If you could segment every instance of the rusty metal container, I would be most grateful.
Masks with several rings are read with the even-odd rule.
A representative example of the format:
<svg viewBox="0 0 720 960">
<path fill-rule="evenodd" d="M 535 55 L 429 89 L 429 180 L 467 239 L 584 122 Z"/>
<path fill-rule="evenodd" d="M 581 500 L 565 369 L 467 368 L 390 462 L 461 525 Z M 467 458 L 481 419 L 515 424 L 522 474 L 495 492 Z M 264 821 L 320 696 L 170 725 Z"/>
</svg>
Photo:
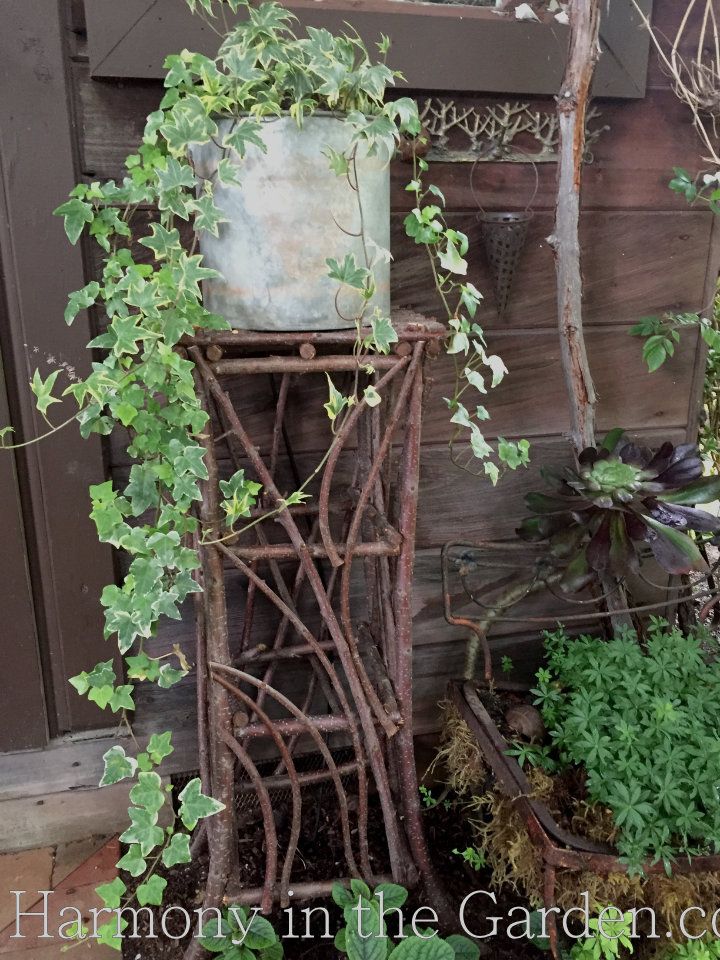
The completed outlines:
<svg viewBox="0 0 720 960">
<path fill-rule="evenodd" d="M 239 185 L 214 184 L 215 202 L 228 222 L 220 224 L 218 238 L 206 232 L 199 235 L 205 265 L 220 271 L 222 279 L 205 282 L 204 301 L 208 309 L 225 317 L 233 328 L 282 331 L 335 329 L 353 326 L 362 304 L 359 294 L 344 285 L 338 294 L 338 282 L 328 277 L 327 258 L 341 260 L 351 252 L 359 266 L 366 266 L 365 254 L 358 234 L 361 224 L 359 197 L 366 240 L 388 250 L 390 243 L 390 185 L 388 164 L 359 147 L 356 162 L 359 195 L 345 176 L 335 175 L 323 153 L 329 147 L 338 152 L 347 152 L 353 131 L 346 123 L 326 113 L 306 118 L 301 129 L 289 115 L 264 122 L 263 133 L 267 154 L 251 144 L 242 160 L 233 150 L 228 155 L 236 168 Z M 191 156 L 198 177 L 212 177 L 223 154 L 220 145 L 234 120 L 220 120 L 218 141 L 192 146 Z M 374 268 L 377 291 L 365 316 L 377 307 L 388 317 L 390 312 L 389 264 L 381 261 Z"/>
</svg>

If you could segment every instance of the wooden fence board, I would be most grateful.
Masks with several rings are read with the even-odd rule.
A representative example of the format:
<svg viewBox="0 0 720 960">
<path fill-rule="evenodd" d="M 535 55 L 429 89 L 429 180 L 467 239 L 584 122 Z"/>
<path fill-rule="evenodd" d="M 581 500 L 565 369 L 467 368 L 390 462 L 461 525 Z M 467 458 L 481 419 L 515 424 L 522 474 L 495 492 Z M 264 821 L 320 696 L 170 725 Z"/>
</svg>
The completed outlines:
<svg viewBox="0 0 720 960">
<path fill-rule="evenodd" d="M 591 327 L 587 338 L 591 366 L 599 396 L 598 421 L 600 430 L 622 425 L 629 429 L 657 429 L 682 427 L 686 423 L 697 336 L 694 330 L 685 331 L 674 358 L 653 374 L 648 373 L 642 358 L 642 340 L 628 335 L 628 327 Z M 485 425 L 488 437 L 519 435 L 531 438 L 564 433 L 569 428 L 565 389 L 560 364 L 557 332 L 547 331 L 496 331 L 488 338 L 489 349 L 503 357 L 510 371 L 503 382 L 485 398 L 475 391 L 468 404 L 485 401 L 493 416 Z M 327 384 L 324 376 L 301 376 L 291 380 L 287 419 L 288 438 L 294 452 L 322 451 L 331 441 L 330 426 L 322 406 L 327 399 Z M 227 386 L 247 429 L 261 450 L 269 450 L 275 402 L 269 377 L 228 378 Z M 427 364 L 428 380 L 422 437 L 425 444 L 443 444 L 450 436 L 449 414 L 444 399 L 452 393 L 454 377 L 452 358 L 445 356 Z M 126 432 L 118 427 L 109 439 L 110 461 L 115 468 L 129 463 Z M 344 389 L 344 380 L 336 375 L 336 387 Z"/>
</svg>

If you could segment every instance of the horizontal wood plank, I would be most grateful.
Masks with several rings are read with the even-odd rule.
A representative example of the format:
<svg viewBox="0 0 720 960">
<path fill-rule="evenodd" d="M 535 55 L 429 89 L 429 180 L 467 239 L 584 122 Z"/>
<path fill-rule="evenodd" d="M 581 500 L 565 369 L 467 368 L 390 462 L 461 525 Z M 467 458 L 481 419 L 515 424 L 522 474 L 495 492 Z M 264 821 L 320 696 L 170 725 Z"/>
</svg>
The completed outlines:
<svg viewBox="0 0 720 960">
<path fill-rule="evenodd" d="M 674 358 L 653 374 L 648 373 L 642 358 L 642 340 L 628 335 L 628 327 L 590 327 L 587 338 L 590 362 L 599 397 L 598 422 L 601 430 L 623 425 L 628 429 L 682 427 L 688 420 L 688 392 L 692 383 L 697 335 L 693 330 L 685 331 Z M 510 371 L 502 383 L 485 397 L 473 390 L 468 405 L 485 401 L 492 417 L 485 425 L 488 437 L 522 435 L 529 438 L 565 433 L 569 428 L 565 387 L 561 369 L 556 331 L 495 331 L 488 338 L 489 349 L 503 358 Z M 323 375 L 292 377 L 286 416 L 287 439 L 294 453 L 324 451 L 332 440 L 329 423 L 322 406 L 327 399 L 327 383 Z M 269 375 L 258 375 L 250 377 L 229 377 L 224 381 L 247 429 L 260 450 L 266 454 L 270 448 L 275 395 Z M 450 436 L 449 414 L 444 398 L 452 394 L 454 382 L 453 359 L 445 355 L 427 365 L 429 382 L 425 404 L 422 441 L 426 444 L 444 444 Z M 115 468 L 128 464 L 126 430 L 117 428 L 109 439 L 110 462 Z M 351 389 L 343 376 L 334 376 L 339 390 Z M 218 455 L 228 457 L 227 449 L 221 447 Z"/>
<path fill-rule="evenodd" d="M 688 209 L 685 200 L 667 189 L 674 165 L 696 167 L 699 145 L 687 110 L 669 89 L 651 90 L 643 101 L 596 101 L 601 116 L 591 123 L 593 127 L 608 127 L 593 146 L 593 162 L 585 167 L 583 178 L 583 203 L 586 208 Z M 85 64 L 73 65 L 80 124 L 80 142 L 83 170 L 88 177 L 99 179 L 123 177 L 125 157 L 137 150 L 147 115 L 157 108 L 164 91 L 160 81 L 120 81 L 92 80 Z M 432 181 L 444 191 L 449 209 L 476 209 L 476 200 L 491 209 L 515 209 L 527 206 L 536 187 L 532 165 L 512 163 L 482 163 L 477 166 L 473 182 L 476 198 L 470 188 L 471 163 L 436 163 L 431 166 Z M 556 163 L 538 164 L 538 189 L 532 205 L 536 209 L 553 209 L 555 196 Z M 392 167 L 392 204 L 395 209 L 410 209 L 411 199 L 404 189 L 410 177 L 410 166 L 398 161 Z M 460 94 L 454 99 L 460 109 L 501 101 Z M 554 110 L 552 99 L 534 101 L 540 110 Z M 417 92 L 421 105 L 426 94 Z"/>
</svg>

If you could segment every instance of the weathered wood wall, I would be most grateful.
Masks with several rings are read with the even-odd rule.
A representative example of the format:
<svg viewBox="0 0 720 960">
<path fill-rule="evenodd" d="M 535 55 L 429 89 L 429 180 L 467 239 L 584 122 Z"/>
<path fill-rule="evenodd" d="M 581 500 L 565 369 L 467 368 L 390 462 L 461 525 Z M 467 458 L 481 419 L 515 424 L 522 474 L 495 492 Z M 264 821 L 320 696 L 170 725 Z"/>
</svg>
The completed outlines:
<svg viewBox="0 0 720 960">
<path fill-rule="evenodd" d="M 585 172 L 582 232 L 586 319 L 590 361 L 600 397 L 599 426 L 606 429 L 619 424 L 650 439 L 693 435 L 703 355 L 694 334 L 686 335 L 675 359 L 654 376 L 644 372 L 639 342 L 628 337 L 628 328 L 639 316 L 665 310 L 698 309 L 706 302 L 717 272 L 717 245 L 713 240 L 713 215 L 691 208 L 666 188 L 673 165 L 698 166 L 698 146 L 687 112 L 677 101 L 656 62 L 652 62 L 646 99 L 631 101 L 598 101 L 607 129 L 594 148 L 594 162 Z M 536 485 L 539 466 L 567 456 L 563 434 L 568 425 L 555 324 L 555 280 L 552 256 L 546 238 L 551 231 L 554 200 L 555 166 L 541 165 L 530 235 L 505 321 L 497 323 L 490 279 L 481 256 L 472 257 L 469 277 L 487 296 L 480 315 L 493 350 L 506 360 L 510 376 L 490 398 L 492 434 L 533 439 L 532 467 L 506 477 L 497 489 L 454 468 L 448 460 L 446 410 L 442 400 L 450 374 L 450 363 L 439 359 L 433 368 L 434 385 L 426 408 L 415 587 L 416 711 L 419 730 L 432 730 L 446 679 L 460 671 L 463 635 L 442 620 L 439 589 L 439 547 L 451 537 L 509 538 L 523 513 L 522 496 Z M 77 138 L 83 173 L 93 180 L 120 176 L 124 157 L 135 149 L 147 113 L 155 108 L 162 92 L 159 82 L 91 80 L 83 46 L 83 3 L 69 0 L 75 16 L 75 53 L 72 70 L 77 119 Z M 403 237 L 402 220 L 410 198 L 403 188 L 410 171 L 399 163 L 393 168 L 393 293 L 395 305 L 434 314 L 438 308 L 421 251 Z M 534 174 L 528 165 L 479 164 L 475 189 L 483 206 L 496 210 L 523 207 L 533 190 Z M 478 240 L 477 208 L 469 184 L 469 164 L 434 164 L 432 178 L 446 195 L 452 222 Z M 497 645 L 498 654 L 510 653 L 526 673 L 537 665 L 537 632 L 505 628 Z M 324 427 L 311 416 L 297 425 L 297 453 L 310 464 L 324 445 Z M 251 424 L 273 409 L 272 394 L 260 392 L 244 400 L 244 413 Z M 192 644 L 190 613 L 182 623 L 165 626 L 158 642 Z M 182 722 L 191 712 L 190 680 L 176 688 L 170 708 Z M 669 32 L 678 6 L 673 0 L 656 0 L 656 21 Z M 109 445 L 110 467 L 119 478 L 129 469 L 120 440 Z M 140 720 L 145 723 L 155 707 L 153 690 L 141 701 Z M 302 417 L 319 407 L 319 396 L 302 395 Z M 235 590 L 231 622 L 240 625 L 241 590 Z M 467 103 L 483 102 L 479 95 L 459 98 Z M 167 695 L 156 706 L 167 716 Z"/>
</svg>

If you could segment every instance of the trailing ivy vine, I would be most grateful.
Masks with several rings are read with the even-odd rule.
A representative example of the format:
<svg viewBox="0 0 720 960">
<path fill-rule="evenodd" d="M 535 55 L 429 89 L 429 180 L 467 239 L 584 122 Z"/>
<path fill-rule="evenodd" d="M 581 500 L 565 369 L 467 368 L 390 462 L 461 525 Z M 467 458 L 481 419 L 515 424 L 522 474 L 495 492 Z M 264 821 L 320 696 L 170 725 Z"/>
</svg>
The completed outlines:
<svg viewBox="0 0 720 960">
<path fill-rule="evenodd" d="M 167 689 L 180 681 L 191 668 L 177 644 L 158 656 L 145 647 L 163 617 L 179 620 L 182 603 L 198 590 L 198 555 L 192 544 L 204 536 L 195 512 L 208 477 L 201 441 L 208 419 L 195 393 L 193 365 L 177 347 L 186 334 L 227 328 L 226 320 L 204 308 L 201 285 L 219 274 L 203 265 L 196 238 L 205 231 L 217 237 L 224 217 L 214 202 L 214 184 L 236 184 L 242 159 L 250 149 L 264 150 L 263 127 L 287 112 L 300 124 L 318 108 L 340 114 L 352 134 L 348 154 L 327 153 L 330 168 L 356 186 L 355 155 L 359 148 L 390 161 L 400 137 L 417 138 L 421 132 L 416 103 L 408 97 L 385 101 L 386 90 L 400 76 L 384 62 L 390 43 L 384 36 L 378 45 L 380 60 L 374 63 L 359 36 L 310 28 L 299 38 L 290 27 L 295 17 L 273 1 L 252 6 L 245 0 L 186 0 L 220 37 L 217 58 L 185 50 L 166 59 L 165 93 L 158 109 L 149 115 L 138 151 L 127 158 L 123 181 L 80 183 L 57 210 L 72 245 L 85 235 L 102 248 L 102 276 L 70 294 L 64 320 L 71 325 L 81 312 L 95 307 L 103 329 L 88 345 L 96 357 L 86 378 L 71 380 L 58 397 L 60 369 L 43 378 L 37 370 L 30 385 L 51 434 L 76 420 L 83 437 L 126 429 L 133 463 L 124 489 L 110 481 L 90 486 L 91 513 L 100 541 L 125 552 L 130 561 L 122 585 L 110 584 L 102 592 L 106 639 L 115 638 L 125 661 L 127 683 L 117 677 L 112 658 L 70 679 L 79 694 L 118 715 L 131 734 L 135 684 L 146 681 Z M 476 316 L 482 294 L 466 279 L 468 238 L 444 223 L 442 192 L 421 182 L 428 163 L 418 158 L 409 188 L 416 205 L 406 220 L 407 234 L 428 249 L 434 279 L 451 329 L 448 350 L 457 359 L 457 380 L 449 405 L 456 438 L 466 430 L 472 452 L 495 483 L 503 465 L 513 469 L 528 462 L 528 444 L 501 441 L 495 453 L 478 426 L 489 417 L 486 407 L 467 401 L 470 389 L 483 393 L 500 382 L 507 371 L 500 357 L 490 354 Z M 165 882 L 155 871 L 190 859 L 189 830 L 222 806 L 202 793 L 196 779 L 179 796 L 179 813 L 169 828 L 158 826 L 168 792 L 155 768 L 172 752 L 171 731 L 163 731 L 131 757 L 119 743 L 105 752 L 102 785 L 132 779 L 130 825 L 121 838 L 129 847 L 117 866 L 141 880 L 133 895 L 140 903 L 160 903 Z M 388 317 L 365 313 L 374 292 L 373 265 L 390 253 L 374 248 L 363 238 L 365 263 L 358 264 L 351 253 L 328 261 L 329 276 L 360 291 L 363 306 L 356 317 L 358 360 L 369 364 L 368 352 L 388 352 L 397 336 Z M 241 470 L 220 484 L 228 537 L 239 534 L 262 489 Z M 190 146 L 219 138 L 218 117 L 233 118 L 213 177 L 199 181 L 189 157 Z M 329 380 L 328 416 L 333 423 L 359 398 L 356 392 L 344 398 Z M 97 890 L 109 909 L 125 904 L 129 895 L 120 879 Z M 78 410 L 60 424 L 53 424 L 48 413 L 63 398 L 71 398 Z M 281 503 L 279 510 L 308 496 L 303 486 Z M 371 385 L 361 397 L 370 406 L 381 400 Z M 191 224 L 195 239 L 185 244 L 179 227 Z M 2 429 L 0 443 L 11 450 L 11 428 Z M 119 950 L 108 924 L 100 936 Z M 226 17 L 241 11 L 245 18 L 231 25 Z"/>
</svg>

